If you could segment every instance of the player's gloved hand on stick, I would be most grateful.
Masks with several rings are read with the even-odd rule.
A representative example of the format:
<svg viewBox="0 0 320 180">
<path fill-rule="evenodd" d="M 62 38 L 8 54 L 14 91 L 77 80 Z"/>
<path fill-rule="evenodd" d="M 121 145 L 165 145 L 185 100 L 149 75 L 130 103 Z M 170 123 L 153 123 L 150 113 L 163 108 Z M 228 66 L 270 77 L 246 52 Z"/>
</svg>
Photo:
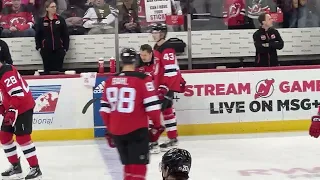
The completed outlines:
<svg viewBox="0 0 320 180">
<path fill-rule="evenodd" d="M 162 85 L 160 85 L 158 89 L 158 95 L 160 100 L 163 100 L 166 94 L 167 94 L 169 90 L 166 86 Z"/>
<path fill-rule="evenodd" d="M 164 131 L 165 129 L 165 127 L 161 125 L 162 126 L 155 127 L 154 125 L 150 125 L 149 134 L 150 140 L 151 142 L 155 142 L 158 141 L 159 138 Z"/>
<path fill-rule="evenodd" d="M 309 129 L 309 134 L 311 137 L 318 138 L 320 135 L 320 117 L 318 114 L 317 116 L 313 116 L 311 120 L 312 120 L 311 125 Z"/>
<path fill-rule="evenodd" d="M 13 126 L 15 124 L 18 114 L 18 110 L 17 110 L 13 108 L 9 108 L 7 112 L 5 112 L 4 119 L 3 121 L 4 125 L 9 125 Z"/>
<path fill-rule="evenodd" d="M 106 132 L 105 137 L 108 143 L 109 147 L 114 148 L 116 147 L 112 138 L 112 135 L 108 132 Z"/>
</svg>

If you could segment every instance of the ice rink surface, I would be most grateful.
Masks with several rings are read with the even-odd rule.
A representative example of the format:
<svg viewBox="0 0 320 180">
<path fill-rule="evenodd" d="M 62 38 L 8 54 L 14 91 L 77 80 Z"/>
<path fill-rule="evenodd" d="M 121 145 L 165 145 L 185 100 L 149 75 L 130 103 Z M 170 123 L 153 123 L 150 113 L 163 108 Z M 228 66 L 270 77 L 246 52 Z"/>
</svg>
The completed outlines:
<svg viewBox="0 0 320 180">
<path fill-rule="evenodd" d="M 265 134 L 230 135 L 185 137 L 181 137 L 179 147 L 189 150 L 193 159 L 191 170 L 191 180 L 262 180 L 311 179 L 320 179 L 320 139 L 314 139 L 308 136 L 306 132 L 297 133 Z M 57 142 L 36 143 L 40 164 L 44 175 L 43 180 L 122 180 L 122 167 L 118 159 L 117 152 L 113 149 L 108 148 L 103 140 L 96 140 L 94 141 L 79 141 Z M 161 180 L 161 175 L 159 171 L 159 164 L 162 154 L 151 156 L 151 163 L 148 168 L 148 180 Z M 3 151 L 0 151 L 0 171 L 4 170 L 9 167 Z M 24 168 L 26 174 L 28 166 L 26 160 L 22 157 L 22 163 Z"/>
</svg>

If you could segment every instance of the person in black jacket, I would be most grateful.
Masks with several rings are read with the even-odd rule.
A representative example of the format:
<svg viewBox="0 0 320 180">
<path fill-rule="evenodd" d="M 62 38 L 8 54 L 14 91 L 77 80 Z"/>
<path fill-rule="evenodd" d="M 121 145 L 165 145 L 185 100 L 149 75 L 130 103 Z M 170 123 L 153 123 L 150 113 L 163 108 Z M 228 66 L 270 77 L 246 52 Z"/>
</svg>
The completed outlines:
<svg viewBox="0 0 320 180">
<path fill-rule="evenodd" d="M 57 6 L 54 0 L 50 0 L 45 2 L 46 16 L 39 19 L 35 26 L 36 32 L 35 38 L 36 44 L 36 49 L 39 50 L 43 60 L 44 70 L 45 74 L 49 74 L 51 70 L 52 71 L 62 71 L 63 63 L 65 55 L 69 48 L 69 41 L 70 41 L 67 27 L 66 22 L 62 17 L 56 14 L 56 10 Z"/>
<path fill-rule="evenodd" d="M 13 63 L 9 49 L 9 48 L 6 42 L 2 40 L 0 40 L 0 61 L 3 63 L 10 64 L 12 65 Z"/>
<path fill-rule="evenodd" d="M 281 50 L 284 46 L 284 42 L 281 37 L 279 33 L 276 29 L 272 28 L 273 24 L 272 17 L 268 14 L 263 13 L 258 17 L 259 23 L 260 21 L 261 26 L 253 35 L 254 44 L 256 49 L 255 65 L 258 67 L 266 67 L 279 66 L 277 51 L 277 50 Z"/>
</svg>

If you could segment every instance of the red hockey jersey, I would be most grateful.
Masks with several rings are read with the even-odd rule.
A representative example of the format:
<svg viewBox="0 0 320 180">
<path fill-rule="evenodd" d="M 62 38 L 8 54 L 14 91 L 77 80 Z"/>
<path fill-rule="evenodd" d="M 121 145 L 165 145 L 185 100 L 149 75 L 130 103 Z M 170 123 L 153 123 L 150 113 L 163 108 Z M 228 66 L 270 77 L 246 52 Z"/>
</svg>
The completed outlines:
<svg viewBox="0 0 320 180">
<path fill-rule="evenodd" d="M 10 108 L 14 108 L 14 109 L 18 110 L 18 114 L 21 114 L 29 110 L 34 108 L 35 104 L 32 94 L 27 83 L 21 76 L 15 67 L 11 65 L 2 65 L 0 68 L 0 89 L 2 93 L 3 105 L 6 111 Z"/>
<path fill-rule="evenodd" d="M 144 73 L 152 77 L 152 79 L 156 89 L 158 89 L 160 84 L 161 77 L 159 75 L 159 69 L 160 63 L 158 58 L 156 62 L 154 57 L 153 56 L 151 62 L 147 63 L 144 63 L 139 57 L 139 63 L 136 70 L 137 71 Z"/>
<path fill-rule="evenodd" d="M 242 25 L 244 24 L 245 10 L 245 0 L 225 0 L 223 12 L 223 14 L 225 25 L 230 26 L 235 26 Z"/>
<path fill-rule="evenodd" d="M 101 100 L 101 104 L 100 113 L 109 132 L 114 135 L 122 135 L 127 134 L 141 128 L 148 128 L 148 117 L 153 120 L 154 125 L 158 127 L 160 126 L 160 106 L 161 102 L 156 94 L 156 90 L 153 84 L 151 77 L 143 73 L 137 72 L 122 72 L 115 75 L 106 80 L 105 85 L 104 94 Z"/>
<path fill-rule="evenodd" d="M 176 92 L 181 92 L 181 86 L 180 88 L 181 82 L 183 82 L 184 81 L 181 74 L 179 66 L 177 61 L 176 54 L 174 47 L 167 41 L 165 43 L 160 46 L 156 45 L 155 44 L 154 51 L 154 56 L 156 63 L 158 60 L 159 64 L 159 69 L 158 73 L 159 79 L 159 83 L 160 85 L 164 85 L 170 90 Z"/>
<path fill-rule="evenodd" d="M 4 29 L 8 29 L 11 27 L 15 27 L 20 31 L 22 31 L 31 28 L 34 24 L 34 18 L 32 13 L 28 11 L 26 6 L 25 5 L 21 5 L 20 9 L 16 10 L 13 10 L 12 6 L 8 6 L 3 9 L 0 21 L 1 25 Z"/>
</svg>

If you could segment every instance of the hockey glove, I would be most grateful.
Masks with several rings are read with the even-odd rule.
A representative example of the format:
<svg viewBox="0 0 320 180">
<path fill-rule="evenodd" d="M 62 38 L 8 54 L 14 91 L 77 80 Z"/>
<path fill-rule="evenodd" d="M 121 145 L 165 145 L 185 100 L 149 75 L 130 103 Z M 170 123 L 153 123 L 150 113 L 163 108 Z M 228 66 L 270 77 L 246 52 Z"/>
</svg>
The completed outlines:
<svg viewBox="0 0 320 180">
<path fill-rule="evenodd" d="M 157 142 L 162 133 L 164 132 L 165 128 L 164 126 L 156 127 L 155 127 L 152 125 L 151 124 L 149 131 L 150 142 Z"/>
<path fill-rule="evenodd" d="M 320 117 L 318 114 L 317 116 L 313 116 L 312 119 L 311 125 L 309 129 L 309 134 L 311 137 L 318 138 L 320 135 Z"/>
<path fill-rule="evenodd" d="M 164 85 L 160 85 L 158 89 L 158 95 L 160 100 L 163 100 L 166 94 L 168 93 L 169 89 Z"/>
<path fill-rule="evenodd" d="M 3 122 L 5 126 L 6 125 L 9 125 L 14 126 L 18 115 L 18 110 L 17 110 L 13 108 L 9 108 L 7 112 L 5 113 Z"/>
<path fill-rule="evenodd" d="M 105 137 L 109 146 L 109 147 L 114 148 L 116 147 L 112 138 L 112 135 L 108 132 L 106 132 Z"/>
</svg>

